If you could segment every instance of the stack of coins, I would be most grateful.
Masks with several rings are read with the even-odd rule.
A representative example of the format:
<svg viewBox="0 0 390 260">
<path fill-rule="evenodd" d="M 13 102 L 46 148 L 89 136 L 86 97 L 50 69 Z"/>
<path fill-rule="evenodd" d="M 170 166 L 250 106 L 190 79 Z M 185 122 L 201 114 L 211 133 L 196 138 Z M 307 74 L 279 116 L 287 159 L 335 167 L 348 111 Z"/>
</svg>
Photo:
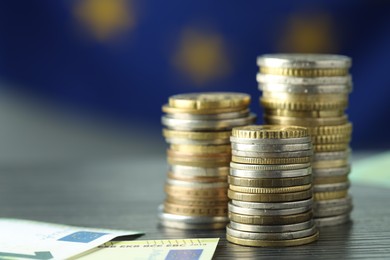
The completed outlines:
<svg viewBox="0 0 390 260">
<path fill-rule="evenodd" d="M 164 226 L 185 229 L 210 229 L 225 228 L 228 221 L 227 214 L 227 178 L 231 154 L 230 139 L 232 127 L 252 124 L 257 117 L 249 111 L 250 96 L 242 93 L 221 93 L 196 93 L 176 95 L 169 98 L 169 104 L 163 106 L 162 110 L 166 113 L 162 118 L 162 123 L 165 127 L 163 134 L 170 146 L 167 152 L 169 167 L 168 175 L 165 187 L 166 200 L 159 210 L 160 223 Z"/>
<path fill-rule="evenodd" d="M 351 138 L 352 126 L 349 122 L 345 113 L 348 103 L 348 96 L 352 89 L 352 83 L 348 70 L 351 65 L 351 59 L 345 56 L 335 55 L 307 54 L 277 54 L 260 56 L 257 61 L 261 71 L 257 76 L 259 88 L 263 93 L 260 101 L 265 111 L 264 121 L 269 124 L 304 126 L 308 128 L 312 138 L 314 153 L 312 166 L 313 170 L 314 196 L 314 215 L 318 226 L 324 226 L 340 224 L 349 221 L 349 215 L 352 209 L 352 201 L 348 193 L 349 184 L 348 177 L 350 167 L 348 159 L 350 154 L 349 143 Z"/>
<path fill-rule="evenodd" d="M 318 231 L 313 219 L 312 208 L 312 181 L 311 168 L 312 144 L 307 128 L 299 127 L 269 126 L 271 125 L 253 126 L 239 127 L 233 129 L 231 138 L 232 152 L 232 160 L 230 168 L 228 196 L 231 200 L 228 205 L 230 223 L 227 227 L 227 240 L 240 245 L 269 247 L 302 245 L 318 240 Z"/>
</svg>

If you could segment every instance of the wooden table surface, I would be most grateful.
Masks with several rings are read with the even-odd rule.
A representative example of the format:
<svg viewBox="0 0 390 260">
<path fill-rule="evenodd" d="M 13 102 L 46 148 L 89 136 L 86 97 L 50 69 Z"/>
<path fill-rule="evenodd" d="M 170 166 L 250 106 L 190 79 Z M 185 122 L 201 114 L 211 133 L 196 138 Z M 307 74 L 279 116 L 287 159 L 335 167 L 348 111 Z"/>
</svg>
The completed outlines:
<svg viewBox="0 0 390 260">
<path fill-rule="evenodd" d="M 254 248 L 235 245 L 225 241 L 225 230 L 211 231 L 204 230 L 188 231 L 162 228 L 158 226 L 157 207 L 164 199 L 163 185 L 166 177 L 166 162 L 162 155 L 139 158 L 134 157 L 127 160 L 91 161 L 87 163 L 41 164 L 0 167 L 0 217 L 20 218 L 82 226 L 136 230 L 144 231 L 145 235 L 136 239 L 192 238 L 221 237 L 214 258 L 253 259 L 265 259 L 269 258 L 284 259 L 366 259 L 379 258 L 390 259 L 390 189 L 356 185 L 352 185 L 351 192 L 354 201 L 353 220 L 350 224 L 321 229 L 320 240 L 314 244 L 290 248 Z"/>
</svg>

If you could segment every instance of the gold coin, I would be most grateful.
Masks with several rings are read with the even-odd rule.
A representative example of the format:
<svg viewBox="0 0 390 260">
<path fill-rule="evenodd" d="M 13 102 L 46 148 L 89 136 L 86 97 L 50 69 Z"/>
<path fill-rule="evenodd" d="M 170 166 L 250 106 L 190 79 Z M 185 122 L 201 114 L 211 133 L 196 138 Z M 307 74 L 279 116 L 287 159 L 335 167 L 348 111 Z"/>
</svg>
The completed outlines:
<svg viewBox="0 0 390 260">
<path fill-rule="evenodd" d="M 273 100 L 281 102 L 297 102 L 312 103 L 316 102 L 320 103 L 324 102 L 326 103 L 330 101 L 339 101 L 337 102 L 344 101 L 348 101 L 348 93 L 343 93 L 311 94 L 305 94 L 303 95 L 299 93 L 278 92 L 270 91 L 263 91 L 262 99 L 263 98 L 264 98 L 268 100 Z"/>
<path fill-rule="evenodd" d="M 348 69 L 346 68 L 295 68 L 273 67 L 265 67 L 261 66 L 259 70 L 260 72 L 261 73 L 266 74 L 281 75 L 285 76 L 302 77 L 325 77 L 340 76 L 344 76 L 348 75 Z"/>
<path fill-rule="evenodd" d="M 351 140 L 351 134 L 346 134 L 344 135 L 312 135 L 312 140 L 313 144 L 324 144 L 343 143 L 349 143 Z"/>
<path fill-rule="evenodd" d="M 218 206 L 223 206 L 227 207 L 228 199 L 219 199 L 217 200 L 213 198 L 204 199 L 200 198 L 194 199 L 180 198 L 182 197 L 167 196 L 166 200 L 164 201 L 171 203 L 171 204 L 175 204 L 187 206 L 207 207 Z"/>
<path fill-rule="evenodd" d="M 169 179 L 186 181 L 197 182 L 205 183 L 218 182 L 226 182 L 227 180 L 227 176 L 208 177 L 206 176 L 191 176 L 169 172 L 168 175 L 168 177 Z"/>
<path fill-rule="evenodd" d="M 216 114 L 223 113 L 236 112 L 240 111 L 244 109 L 243 107 L 233 107 L 229 108 L 213 109 L 205 109 L 203 110 L 191 109 L 177 108 L 168 106 L 170 105 L 165 104 L 162 108 L 162 111 L 169 114 L 184 114 L 182 113 L 190 114 L 203 115 Z"/>
<path fill-rule="evenodd" d="M 176 159 L 170 158 L 168 156 L 167 161 L 168 163 L 172 165 L 190 166 L 192 167 L 211 168 L 224 167 L 228 167 L 230 162 L 230 159 L 224 160 L 202 160 L 204 161 L 198 160 L 185 160 L 178 158 L 180 159 L 174 158 Z"/>
<path fill-rule="evenodd" d="M 349 143 L 335 143 L 333 144 L 314 144 L 313 147 L 314 152 L 326 152 L 339 151 L 343 151 L 349 148 Z"/>
<path fill-rule="evenodd" d="M 348 119 L 346 115 L 339 117 L 315 118 L 306 118 L 290 117 L 274 116 L 270 116 L 266 115 L 265 114 L 264 119 L 268 124 L 283 125 L 296 125 L 310 127 L 321 126 L 338 125 L 346 123 Z"/>
<path fill-rule="evenodd" d="M 297 111 L 282 109 L 265 109 L 265 114 L 273 116 L 278 116 L 299 117 L 304 117 L 315 118 L 320 117 L 318 118 L 327 117 L 338 117 L 343 115 L 345 111 L 341 110 L 321 110 L 301 111 Z"/>
<path fill-rule="evenodd" d="M 274 216 L 249 215 L 237 214 L 238 213 L 228 212 L 228 216 L 230 220 L 235 222 L 244 224 L 261 225 L 281 225 L 294 224 L 304 222 L 309 220 L 313 218 L 313 214 L 311 210 L 306 212 L 292 215 Z"/>
<path fill-rule="evenodd" d="M 231 236 L 229 234 L 225 234 L 228 241 L 235 244 L 247 246 L 262 247 L 282 247 L 297 246 L 311 243 L 316 241 L 319 237 L 319 232 L 317 231 L 316 233 L 310 236 L 305 237 L 301 238 L 286 240 L 257 240 L 238 238 Z"/>
<path fill-rule="evenodd" d="M 348 159 L 343 159 L 339 160 L 334 160 L 318 161 L 312 162 L 312 168 L 317 169 L 333 168 L 337 168 L 345 166 L 347 166 L 349 163 Z"/>
<path fill-rule="evenodd" d="M 226 216 L 228 211 L 227 206 L 228 205 L 221 206 L 217 206 L 208 207 L 202 206 L 198 207 L 192 206 L 186 206 L 165 202 L 164 205 L 164 212 L 172 214 L 182 215 L 193 216 Z"/>
<path fill-rule="evenodd" d="M 304 111 L 311 110 L 345 110 L 348 105 L 348 100 L 340 100 L 317 102 L 308 102 L 296 101 L 282 100 L 268 99 L 263 97 L 260 98 L 260 102 L 263 107 L 267 109 L 279 109 Z"/>
<path fill-rule="evenodd" d="M 209 189 L 202 188 L 194 188 L 180 187 L 169 185 L 165 185 L 165 192 L 170 196 L 186 198 L 190 197 L 191 198 L 227 198 L 227 189 L 225 188 L 207 188 Z"/>
<path fill-rule="evenodd" d="M 262 139 L 275 139 L 294 138 L 298 138 L 305 137 L 309 136 L 307 129 L 303 127 L 291 126 L 287 126 L 265 125 L 247 125 L 249 126 L 236 127 L 232 129 L 232 136 L 239 138 Z"/>
<path fill-rule="evenodd" d="M 348 194 L 348 190 L 339 190 L 341 191 L 323 192 L 317 192 L 313 193 L 313 199 L 316 201 L 329 200 L 345 198 Z"/>
<path fill-rule="evenodd" d="M 311 189 L 303 191 L 287 193 L 275 194 L 254 194 L 238 192 L 228 189 L 228 197 L 233 200 L 245 201 L 252 202 L 287 202 L 307 199 L 312 197 L 312 191 Z"/>
<path fill-rule="evenodd" d="M 209 132 L 199 132 L 185 131 L 181 131 L 166 129 L 167 128 L 163 129 L 163 136 L 166 138 L 178 138 L 182 139 L 201 140 L 205 140 L 224 139 L 229 139 L 231 135 L 231 131 L 227 131 Z"/>
<path fill-rule="evenodd" d="M 265 164 L 269 165 L 282 164 L 293 164 L 308 163 L 311 161 L 311 157 L 303 157 L 277 158 L 273 158 L 253 157 L 244 157 L 232 155 L 232 161 L 234 162 L 246 164 Z"/>
<path fill-rule="evenodd" d="M 205 92 L 201 93 L 193 93 L 174 95 L 169 98 L 169 106 L 177 108 L 191 109 L 202 110 L 209 109 L 213 109 L 237 107 L 244 107 L 250 105 L 250 95 L 242 93 L 224 92 Z"/>
<path fill-rule="evenodd" d="M 352 132 L 352 124 L 349 122 L 344 124 L 331 126 L 322 126 L 312 127 L 308 127 L 309 134 L 312 136 L 325 135 L 350 135 Z"/>
<path fill-rule="evenodd" d="M 259 165 L 247 164 L 243 164 L 232 162 L 230 164 L 231 169 L 232 168 L 241 170 L 260 171 L 276 171 L 293 170 L 304 169 L 312 166 L 310 163 L 297 164 L 275 165 Z"/>
<path fill-rule="evenodd" d="M 256 194 L 272 194 L 291 193 L 295 192 L 304 191 L 309 189 L 313 186 L 310 184 L 302 185 L 298 186 L 286 187 L 271 187 L 273 188 L 265 187 L 250 187 L 231 185 L 230 183 L 229 188 L 230 190 L 238 192 Z"/>
<path fill-rule="evenodd" d="M 205 154 L 185 151 L 180 151 L 172 149 L 168 149 L 167 152 L 168 157 L 174 158 L 189 159 L 193 161 L 194 160 L 215 160 L 222 159 L 224 160 L 230 158 L 230 149 L 229 152 L 209 153 Z M 171 147 L 178 149 L 181 149 L 181 147 L 188 148 L 188 146 L 186 145 L 176 145 L 172 144 Z M 226 147 L 223 148 L 226 149 Z"/>
<path fill-rule="evenodd" d="M 283 187 L 298 186 L 307 184 L 311 183 L 312 179 L 311 175 L 300 177 L 270 179 L 262 178 L 243 178 L 231 176 L 229 174 L 228 179 L 228 183 L 233 185 L 249 187 Z"/>
<path fill-rule="evenodd" d="M 341 176 L 323 177 L 313 177 L 313 183 L 314 185 L 329 184 L 340 183 L 347 182 L 348 180 L 348 175 L 344 175 L 346 176 Z"/>
<path fill-rule="evenodd" d="M 226 145 L 201 145 L 181 144 L 171 144 L 170 146 L 171 150 L 179 152 L 188 153 L 193 153 L 200 154 L 198 153 L 207 154 L 228 153 L 231 153 L 231 146 L 230 144 Z"/>
</svg>

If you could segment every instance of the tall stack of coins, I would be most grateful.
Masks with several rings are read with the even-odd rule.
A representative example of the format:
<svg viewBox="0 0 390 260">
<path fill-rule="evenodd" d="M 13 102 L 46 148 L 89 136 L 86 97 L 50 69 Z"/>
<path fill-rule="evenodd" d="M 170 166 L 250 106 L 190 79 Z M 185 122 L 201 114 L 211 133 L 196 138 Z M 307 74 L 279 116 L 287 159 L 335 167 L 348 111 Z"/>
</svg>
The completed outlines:
<svg viewBox="0 0 390 260">
<path fill-rule="evenodd" d="M 269 247 L 302 245 L 318 240 L 317 228 L 313 220 L 312 207 L 312 181 L 311 168 L 312 144 L 307 128 L 297 127 L 272 126 L 268 125 L 258 126 L 253 125 L 233 128 L 231 140 L 232 150 L 232 161 L 230 167 L 228 196 L 231 200 L 228 205 L 230 223 L 227 227 L 227 240 L 240 245 Z"/>
<path fill-rule="evenodd" d="M 269 124 L 282 125 L 294 125 L 307 127 L 312 137 L 314 155 L 312 164 L 314 181 L 314 214 L 316 221 L 319 226 L 335 225 L 347 222 L 352 208 L 352 201 L 348 193 L 349 184 L 348 177 L 350 166 L 348 159 L 350 154 L 349 143 L 351 138 L 352 126 L 345 113 L 348 103 L 348 96 L 352 89 L 351 77 L 348 71 L 351 64 L 351 59 L 345 56 L 335 55 L 307 54 L 276 54 L 259 56 L 257 62 L 260 67 L 260 72 L 256 77 L 263 94 L 260 101 L 265 110 L 265 122 Z"/>
<path fill-rule="evenodd" d="M 169 169 L 165 187 L 166 199 L 160 208 L 159 215 L 160 221 L 163 226 L 185 229 L 211 229 L 224 228 L 228 220 L 227 215 L 227 179 L 231 154 L 230 139 L 231 129 L 236 126 L 248 125 L 255 121 L 256 116 L 249 112 L 250 96 L 242 93 L 223 93 L 196 93 L 175 95 L 169 98 L 169 104 L 163 106 L 163 112 L 167 113 L 162 117 L 162 124 L 166 127 L 163 131 L 163 135 L 170 146 L 167 152 Z"/>
</svg>

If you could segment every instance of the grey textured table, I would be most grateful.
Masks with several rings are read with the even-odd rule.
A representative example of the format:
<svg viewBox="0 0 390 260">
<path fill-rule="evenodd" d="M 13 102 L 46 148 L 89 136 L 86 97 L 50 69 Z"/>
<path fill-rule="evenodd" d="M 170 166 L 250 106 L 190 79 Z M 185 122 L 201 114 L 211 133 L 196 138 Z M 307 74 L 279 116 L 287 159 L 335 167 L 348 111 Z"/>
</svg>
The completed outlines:
<svg viewBox="0 0 390 260">
<path fill-rule="evenodd" d="M 312 259 L 337 259 L 359 258 L 363 259 L 382 258 L 390 259 L 390 219 L 389 194 L 390 190 L 378 188 L 353 185 L 351 192 L 354 198 L 355 207 L 352 215 L 353 223 L 335 227 L 321 229 L 320 238 L 318 242 L 309 245 L 297 247 L 276 249 L 253 248 L 234 245 L 226 242 L 224 230 L 214 231 L 183 231 L 158 227 L 157 214 L 157 208 L 164 198 L 163 185 L 166 174 L 166 166 L 165 159 L 161 156 L 154 156 L 147 158 L 130 158 L 126 161 L 116 161 L 112 160 L 105 162 L 101 160 L 97 162 L 56 164 L 52 165 L 42 164 L 0 167 L 0 195 L 1 217 L 23 218 L 50 222 L 97 227 L 127 229 L 144 231 L 145 235 L 136 239 L 192 238 L 197 237 L 220 237 L 221 239 L 215 254 L 215 258 L 232 258 L 237 259 L 254 258 L 301 259 L 305 258 Z"/>
</svg>

